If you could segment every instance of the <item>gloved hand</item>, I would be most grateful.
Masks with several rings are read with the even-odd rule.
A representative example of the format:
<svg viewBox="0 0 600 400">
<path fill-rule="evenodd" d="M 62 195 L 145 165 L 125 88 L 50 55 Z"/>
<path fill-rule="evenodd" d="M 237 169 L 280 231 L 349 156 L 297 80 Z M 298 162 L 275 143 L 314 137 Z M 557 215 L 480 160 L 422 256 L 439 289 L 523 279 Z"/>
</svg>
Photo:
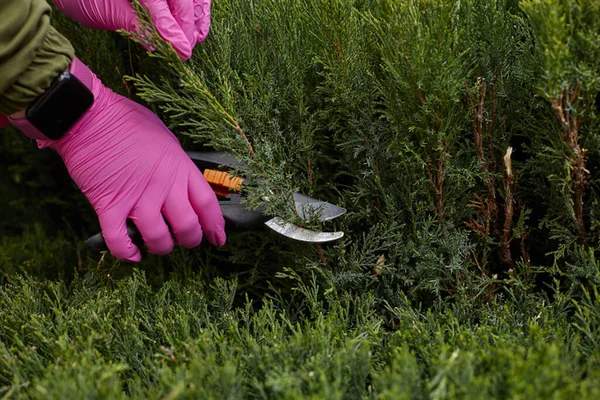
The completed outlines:
<svg viewBox="0 0 600 400">
<path fill-rule="evenodd" d="M 57 141 L 38 139 L 38 147 L 53 147 L 62 158 L 71 176 L 86 196 L 97 213 L 106 243 L 112 254 L 120 259 L 135 262 L 140 261 L 141 255 L 138 248 L 131 242 L 126 230 L 126 219 L 131 219 L 137 226 L 150 252 L 162 255 L 171 251 L 174 245 L 165 217 L 179 244 L 190 249 L 200 243 L 204 234 L 212 245 L 221 246 L 225 244 L 224 220 L 215 194 L 198 169 L 184 152 L 176 138 L 154 113 L 146 108 L 111 91 L 79 60 L 75 58 L 69 71 L 93 91 L 95 101 L 92 106 L 67 134 Z M 38 138 L 43 136 L 25 119 L 10 121 L 28 136 Z"/>
<path fill-rule="evenodd" d="M 208 33 L 210 25 L 210 12 L 211 0 L 141 0 L 141 4 L 149 8 L 152 20 L 162 38 L 171 43 L 179 55 L 184 60 L 188 60 L 192 54 L 193 47 L 204 40 Z M 135 31 L 139 32 L 138 18 L 134 11 L 131 0 L 52 0 L 56 6 L 72 19 L 90 28 L 112 30 L 122 29 L 130 32 Z"/>
</svg>

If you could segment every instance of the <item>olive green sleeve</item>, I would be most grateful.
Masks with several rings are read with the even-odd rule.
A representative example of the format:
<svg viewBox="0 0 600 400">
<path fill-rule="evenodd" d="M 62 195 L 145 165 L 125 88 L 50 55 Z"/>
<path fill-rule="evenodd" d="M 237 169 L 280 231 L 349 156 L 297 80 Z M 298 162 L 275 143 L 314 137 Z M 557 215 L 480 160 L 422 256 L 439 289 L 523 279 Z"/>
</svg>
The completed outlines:
<svg viewBox="0 0 600 400">
<path fill-rule="evenodd" d="M 62 71 L 68 68 L 74 56 L 74 51 L 69 41 L 57 32 L 50 24 L 51 9 L 45 0 L 0 0 L 0 115 L 8 115 L 25 109 L 28 104 L 47 89 L 54 78 Z"/>
</svg>

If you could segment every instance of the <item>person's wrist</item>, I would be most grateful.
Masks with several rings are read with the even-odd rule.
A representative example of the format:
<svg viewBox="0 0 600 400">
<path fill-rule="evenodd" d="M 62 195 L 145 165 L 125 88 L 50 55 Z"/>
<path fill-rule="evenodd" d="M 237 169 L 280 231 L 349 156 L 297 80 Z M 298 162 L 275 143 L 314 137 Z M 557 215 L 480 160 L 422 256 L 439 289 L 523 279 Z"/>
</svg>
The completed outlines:
<svg viewBox="0 0 600 400">
<path fill-rule="evenodd" d="M 21 120 L 26 118 L 26 109 L 28 105 L 25 108 L 25 109 L 18 111 L 12 114 L 8 115 L 8 118 L 12 120 Z M 70 69 L 71 65 L 70 63 L 64 71 L 69 71 Z M 43 88 L 44 92 L 49 88 L 47 87 Z"/>
<path fill-rule="evenodd" d="M 78 121 L 60 137 L 51 139 L 39 130 L 34 125 L 27 117 L 27 109 L 32 106 L 29 104 L 25 109 L 12 114 L 8 116 L 9 122 L 27 136 L 32 139 L 38 140 L 38 146 L 45 147 L 66 139 L 74 128 L 78 125 L 90 109 L 83 113 Z M 95 76 L 84 63 L 80 61 L 75 57 L 65 71 L 70 73 L 74 77 L 78 79 L 82 83 L 91 91 L 92 89 L 92 82 Z M 51 87 L 44 89 L 47 91 Z"/>
<path fill-rule="evenodd" d="M 8 118 L 16 120 L 23 119 L 27 118 L 26 117 L 26 110 L 29 105 L 27 105 L 24 109 L 16 112 L 12 114 L 8 115 Z M 71 62 L 64 71 L 68 72 L 69 71 L 70 71 L 71 66 Z M 49 86 L 44 88 L 44 92 L 47 90 Z"/>
<path fill-rule="evenodd" d="M 14 120 L 25 119 L 26 116 L 25 111 L 26 110 L 22 110 L 9 115 L 8 117 Z"/>
</svg>

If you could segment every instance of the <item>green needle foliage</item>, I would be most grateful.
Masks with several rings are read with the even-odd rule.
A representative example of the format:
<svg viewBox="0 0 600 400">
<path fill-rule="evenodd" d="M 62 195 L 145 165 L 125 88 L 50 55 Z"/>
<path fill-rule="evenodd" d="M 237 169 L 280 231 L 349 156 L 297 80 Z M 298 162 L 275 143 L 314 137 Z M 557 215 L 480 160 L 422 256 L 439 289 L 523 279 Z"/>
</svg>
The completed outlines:
<svg viewBox="0 0 600 400">
<path fill-rule="evenodd" d="M 185 64 L 155 31 L 144 8 L 135 1 L 143 29 L 130 40 L 107 32 L 92 32 L 59 17 L 55 25 L 73 40 L 79 54 L 111 88 L 150 106 L 180 138 L 185 148 L 227 150 L 245 164 L 233 173 L 249 178 L 243 189 L 248 204 L 297 223 L 291 194 L 299 192 L 343 206 L 349 211 L 335 222 L 305 224 L 313 230 L 344 230 L 344 240 L 328 245 L 297 244 L 268 231 L 228 232 L 228 245 L 219 250 L 203 245 L 192 251 L 177 250 L 169 258 L 148 256 L 138 269 L 83 250 L 81 237 L 90 231 L 91 210 L 64 180 L 30 183 L 46 153 L 37 153 L 14 135 L 3 137 L 7 156 L 0 161 L 1 221 L 0 268 L 4 285 L 0 295 L 0 392 L 7 397 L 42 398 L 325 398 L 329 399 L 598 398 L 600 321 L 598 300 L 599 184 L 600 1 L 594 0 L 329 0 L 223 0 L 213 3 L 211 33 Z M 59 178 L 57 158 L 39 173 Z M 40 217 L 51 198 L 53 218 Z M 155 51 L 147 54 L 135 41 L 150 44 Z"/>
<path fill-rule="evenodd" d="M 571 398 L 596 399 L 600 392 L 598 333 L 600 329 L 597 294 L 588 293 L 581 302 L 572 303 L 560 293 L 552 303 L 531 292 L 506 301 L 470 306 L 470 316 L 449 307 L 439 311 L 421 309 L 403 295 L 396 306 L 387 305 L 388 317 L 382 315 L 372 290 L 353 295 L 316 271 L 303 280 L 295 273 L 288 274 L 295 287 L 292 293 L 273 289 L 259 304 L 242 295 L 237 279 L 211 279 L 183 267 L 154 286 L 148 274 L 157 274 L 165 260 L 153 259 L 145 267 L 145 272 L 121 265 L 104 265 L 100 270 L 93 262 L 83 263 L 89 272 L 68 282 L 43 279 L 35 269 L 40 263 L 53 270 L 65 270 L 60 251 L 54 260 L 47 255 L 58 244 L 38 236 L 34 239 L 49 250 L 36 261 L 15 260 L 9 265 L 21 267 L 22 274 L 9 277 L 0 291 L 0 389 L 5 397 L 28 398 L 259 398 L 390 399 Z M 0 259 L 4 266 L 14 247 L 34 238 L 20 237 L 3 241 Z"/>
</svg>

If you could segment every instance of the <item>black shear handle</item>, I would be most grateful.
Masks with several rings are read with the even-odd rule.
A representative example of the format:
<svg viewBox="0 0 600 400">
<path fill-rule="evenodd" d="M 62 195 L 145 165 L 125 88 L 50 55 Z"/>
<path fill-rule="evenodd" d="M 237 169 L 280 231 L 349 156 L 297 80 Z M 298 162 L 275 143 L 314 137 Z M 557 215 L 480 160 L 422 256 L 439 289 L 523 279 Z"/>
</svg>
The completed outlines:
<svg viewBox="0 0 600 400">
<path fill-rule="evenodd" d="M 228 229 L 235 230 L 251 230 L 260 228 L 270 217 L 264 215 L 262 211 L 258 210 L 248 210 L 239 200 L 238 195 L 233 195 L 226 200 L 219 201 L 220 207 L 222 212 Z M 108 251 L 104 238 L 100 232 L 86 240 L 85 244 L 88 249 L 94 252 L 99 252 Z M 143 245 L 143 239 L 140 233 L 132 221 L 128 220 L 127 225 L 128 234 L 134 243 L 139 247 Z"/>
</svg>

